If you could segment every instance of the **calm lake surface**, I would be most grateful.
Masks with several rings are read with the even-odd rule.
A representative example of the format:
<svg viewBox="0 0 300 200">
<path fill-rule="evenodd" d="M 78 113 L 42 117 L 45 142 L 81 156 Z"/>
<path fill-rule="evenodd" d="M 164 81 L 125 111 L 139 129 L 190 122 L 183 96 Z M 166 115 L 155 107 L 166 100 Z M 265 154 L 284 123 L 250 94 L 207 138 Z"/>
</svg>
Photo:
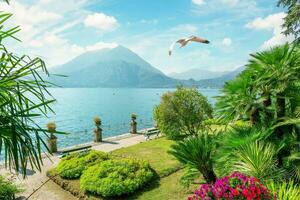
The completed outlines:
<svg viewBox="0 0 300 200">
<path fill-rule="evenodd" d="M 130 116 L 132 112 L 137 114 L 138 129 L 153 127 L 153 118 L 152 113 L 154 106 L 160 102 L 160 96 L 167 91 L 172 91 L 176 89 L 159 89 L 125 88 L 50 88 L 51 93 L 57 101 L 52 107 L 56 114 L 49 113 L 48 118 L 36 119 L 36 120 L 40 126 L 45 127 L 47 122 L 53 121 L 56 122 L 58 131 L 62 131 L 69 132 L 69 135 L 58 135 L 58 147 L 60 148 L 93 141 L 93 131 L 94 127 L 93 118 L 96 116 L 100 116 L 102 120 L 103 137 L 105 138 L 118 135 L 129 132 L 130 124 Z M 203 94 L 208 97 L 209 101 L 213 104 L 215 100 L 211 97 L 218 95 L 219 91 L 216 89 L 199 89 Z"/>
</svg>

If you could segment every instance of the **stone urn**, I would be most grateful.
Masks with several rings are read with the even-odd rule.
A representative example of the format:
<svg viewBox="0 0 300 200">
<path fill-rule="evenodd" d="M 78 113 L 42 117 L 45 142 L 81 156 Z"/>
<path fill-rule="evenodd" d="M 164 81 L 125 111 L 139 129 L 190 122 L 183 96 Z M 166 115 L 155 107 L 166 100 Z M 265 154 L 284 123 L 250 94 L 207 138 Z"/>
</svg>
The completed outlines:
<svg viewBox="0 0 300 200">
<path fill-rule="evenodd" d="M 96 117 L 95 116 L 94 121 L 96 128 L 94 130 L 94 137 L 95 135 L 94 139 L 94 142 L 102 142 L 102 134 L 101 123 L 102 125 L 101 119 L 100 117 Z"/>
<path fill-rule="evenodd" d="M 57 151 L 57 138 L 54 134 L 56 131 L 56 124 L 53 122 L 51 122 L 47 124 L 48 131 L 50 134 L 49 138 L 48 139 L 48 148 L 51 154 L 52 153 L 56 153 Z"/>
<path fill-rule="evenodd" d="M 133 134 L 137 134 L 137 121 L 136 123 L 137 115 L 134 113 L 132 113 L 131 116 L 131 124 L 130 122 L 131 128 L 130 133 Z"/>
</svg>

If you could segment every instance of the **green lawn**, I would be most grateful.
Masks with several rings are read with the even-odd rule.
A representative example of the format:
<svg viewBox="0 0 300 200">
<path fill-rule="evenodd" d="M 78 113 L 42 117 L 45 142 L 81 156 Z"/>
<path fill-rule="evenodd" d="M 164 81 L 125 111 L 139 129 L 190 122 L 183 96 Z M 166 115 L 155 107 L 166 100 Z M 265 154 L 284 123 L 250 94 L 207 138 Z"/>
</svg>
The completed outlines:
<svg viewBox="0 0 300 200">
<path fill-rule="evenodd" d="M 174 141 L 168 140 L 164 138 L 155 139 L 150 141 L 139 143 L 139 144 L 124 148 L 111 152 L 112 156 L 128 157 L 132 157 L 145 160 L 149 162 L 153 169 L 156 171 L 160 178 L 152 183 L 148 186 L 137 192 L 129 197 L 124 197 L 120 199 L 140 200 L 151 200 L 155 199 L 170 200 L 179 200 L 186 199 L 192 192 L 197 186 L 194 186 L 189 189 L 187 189 L 180 185 L 179 180 L 183 173 L 182 165 L 169 154 L 167 152 L 172 144 L 174 144 Z M 48 173 L 51 178 L 65 189 L 69 191 L 78 197 L 84 195 L 80 190 L 79 185 L 79 180 L 67 180 L 60 178 L 57 174 L 56 170 L 53 170 Z M 104 199 L 99 197 L 89 196 L 89 199 Z M 118 199 L 120 198 L 112 198 L 114 199 Z"/>
<path fill-rule="evenodd" d="M 148 190 L 139 193 L 128 199 L 133 200 L 184 200 L 193 193 L 194 189 L 195 189 L 199 186 L 193 185 L 188 189 L 180 185 L 179 181 L 181 177 L 183 174 L 183 170 L 180 170 L 164 178 L 160 178 L 158 185 L 154 186 Z"/>
<path fill-rule="evenodd" d="M 176 171 L 182 167 L 181 165 L 174 157 L 167 153 L 171 145 L 175 143 L 174 141 L 168 140 L 165 138 L 161 138 L 157 139 L 151 140 L 147 142 L 143 142 L 139 144 L 125 148 L 120 149 L 112 152 L 112 154 L 116 156 L 140 158 L 139 159 L 147 160 L 155 171 L 157 172 L 160 177 L 163 177 L 172 173 Z"/>
</svg>

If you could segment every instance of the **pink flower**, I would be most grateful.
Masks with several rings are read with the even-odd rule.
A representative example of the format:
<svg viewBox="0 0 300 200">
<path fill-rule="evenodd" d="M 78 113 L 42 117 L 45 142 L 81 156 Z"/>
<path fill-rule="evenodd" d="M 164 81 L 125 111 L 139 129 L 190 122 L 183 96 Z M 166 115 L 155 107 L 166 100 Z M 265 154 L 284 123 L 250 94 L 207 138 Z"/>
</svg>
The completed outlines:
<svg viewBox="0 0 300 200">
<path fill-rule="evenodd" d="M 254 177 L 250 177 L 245 175 L 238 172 L 233 172 L 230 176 L 226 176 L 220 179 L 216 180 L 215 184 L 209 185 L 211 184 L 204 184 L 200 185 L 199 189 L 194 191 L 194 196 L 188 198 L 188 200 L 218 200 L 222 199 L 227 200 L 239 199 L 254 200 L 252 199 L 259 200 L 272 200 L 276 199 L 274 195 L 270 193 L 270 191 L 262 184 L 261 184 L 259 180 Z"/>
</svg>

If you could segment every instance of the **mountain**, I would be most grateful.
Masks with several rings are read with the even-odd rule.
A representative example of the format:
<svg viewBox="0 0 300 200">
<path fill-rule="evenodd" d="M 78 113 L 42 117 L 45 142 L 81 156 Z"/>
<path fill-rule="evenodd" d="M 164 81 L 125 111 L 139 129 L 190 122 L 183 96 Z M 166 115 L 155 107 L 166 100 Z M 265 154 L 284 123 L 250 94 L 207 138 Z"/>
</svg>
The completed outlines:
<svg viewBox="0 0 300 200">
<path fill-rule="evenodd" d="M 206 79 L 201 80 L 197 81 L 197 86 L 200 87 L 218 88 L 222 88 L 225 83 L 226 82 L 233 79 L 245 69 L 245 66 L 242 66 L 238 68 L 221 76 L 216 78 Z"/>
<path fill-rule="evenodd" d="M 217 78 L 207 78 L 218 74 L 205 71 L 194 72 L 198 77 L 207 77 L 204 79 L 197 81 L 191 78 L 187 80 L 181 80 L 181 78 L 172 78 L 167 76 L 144 60 L 132 51 L 122 46 L 120 46 L 111 49 L 105 49 L 87 52 L 62 65 L 50 69 L 50 74 L 55 74 L 64 75 L 67 77 L 55 76 L 51 76 L 48 81 L 62 87 L 129 87 L 152 88 L 177 87 L 177 85 L 192 86 L 196 86 L 204 88 L 219 88 L 223 86 L 225 82 L 235 77 L 243 68 L 240 68 L 234 71 L 226 73 L 222 72 L 219 74 Z"/>
<path fill-rule="evenodd" d="M 194 68 L 196 69 L 191 69 L 184 72 L 178 73 L 171 73 L 167 75 L 169 76 L 176 79 L 180 79 L 184 80 L 193 79 L 199 81 L 197 80 L 209 79 L 216 78 L 226 74 L 227 72 L 217 72 L 200 69 L 198 69 Z"/>
<path fill-rule="evenodd" d="M 169 77 L 165 75 L 160 71 L 152 66 L 132 51 L 122 46 L 117 47 L 112 49 L 105 49 L 87 52 L 60 66 L 53 68 L 49 73 L 55 74 L 66 75 L 67 77 L 52 76 L 50 81 L 60 86 L 67 87 L 175 87 L 180 81 Z"/>
</svg>

